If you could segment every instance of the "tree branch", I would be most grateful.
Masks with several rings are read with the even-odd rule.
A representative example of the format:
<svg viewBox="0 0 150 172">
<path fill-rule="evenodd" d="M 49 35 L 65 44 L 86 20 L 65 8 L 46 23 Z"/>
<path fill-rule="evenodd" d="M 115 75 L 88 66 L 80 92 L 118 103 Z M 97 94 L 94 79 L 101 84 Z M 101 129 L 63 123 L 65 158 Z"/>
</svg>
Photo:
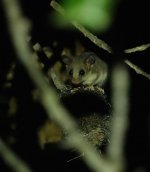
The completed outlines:
<svg viewBox="0 0 150 172">
<path fill-rule="evenodd" d="M 118 167 L 117 171 L 121 171 L 124 170 L 125 166 L 124 153 L 124 146 L 126 138 L 126 131 L 128 128 L 128 121 L 129 103 L 129 99 L 128 101 L 129 96 L 130 80 L 128 72 L 125 65 L 123 64 L 119 64 L 115 66 L 112 72 L 111 84 L 112 86 L 112 104 L 113 110 L 112 117 L 113 115 L 112 122 L 112 128 L 111 130 L 112 132 L 110 140 L 110 144 L 108 148 L 108 154 L 109 158 L 113 160 L 116 165 L 116 167 Z"/>
<path fill-rule="evenodd" d="M 147 73 L 142 70 L 141 68 L 134 64 L 130 61 L 126 59 L 126 60 L 123 61 L 138 74 L 139 74 L 149 79 L 150 79 L 150 74 Z"/>
<path fill-rule="evenodd" d="M 82 25 L 75 21 L 70 21 L 80 32 L 84 34 L 84 36 L 88 38 L 95 44 L 100 48 L 104 49 L 105 50 L 110 53 L 112 53 L 112 49 L 111 48 L 107 43 L 102 40 L 98 38 L 90 32 L 84 27 Z M 50 4 L 55 10 L 67 18 L 67 14 L 66 13 L 62 6 L 59 5 L 56 1 L 52 0 Z"/>
<path fill-rule="evenodd" d="M 124 52 L 128 54 L 131 53 L 138 52 L 139 51 L 143 51 L 149 48 L 150 48 L 150 43 L 142 45 L 136 47 L 124 50 Z"/>
<path fill-rule="evenodd" d="M 0 140 L 0 154 L 6 163 L 7 164 L 14 170 L 12 171 L 19 172 L 31 172 L 31 171 L 28 166 L 15 155 L 5 144 L 2 140 L 1 138 Z"/>
</svg>

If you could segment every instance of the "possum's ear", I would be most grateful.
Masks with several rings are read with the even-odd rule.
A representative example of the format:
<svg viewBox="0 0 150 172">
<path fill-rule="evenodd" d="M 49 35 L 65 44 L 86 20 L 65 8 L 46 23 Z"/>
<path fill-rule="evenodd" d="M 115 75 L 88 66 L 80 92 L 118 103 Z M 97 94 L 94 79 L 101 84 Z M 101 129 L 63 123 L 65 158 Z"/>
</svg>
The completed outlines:
<svg viewBox="0 0 150 172">
<path fill-rule="evenodd" d="M 86 68 L 91 68 L 95 62 L 96 60 L 94 54 L 89 54 L 85 59 L 85 65 L 88 67 Z"/>
<path fill-rule="evenodd" d="M 68 65 L 72 63 L 73 59 L 73 58 L 66 55 L 62 55 L 62 60 L 64 64 Z"/>
<path fill-rule="evenodd" d="M 61 57 L 64 64 L 68 65 L 72 63 L 73 59 L 71 55 L 71 51 L 67 48 L 64 48 L 61 54 Z"/>
<path fill-rule="evenodd" d="M 92 53 L 85 53 L 86 57 L 84 62 L 87 69 L 90 70 L 93 66 L 96 60 L 95 55 Z"/>
</svg>

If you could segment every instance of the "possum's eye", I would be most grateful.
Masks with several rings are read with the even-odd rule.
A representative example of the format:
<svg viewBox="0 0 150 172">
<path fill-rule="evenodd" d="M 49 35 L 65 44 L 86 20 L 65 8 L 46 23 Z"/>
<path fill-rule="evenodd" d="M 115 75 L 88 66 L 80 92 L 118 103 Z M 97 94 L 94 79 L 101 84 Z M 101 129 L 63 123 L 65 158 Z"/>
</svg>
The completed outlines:
<svg viewBox="0 0 150 172">
<path fill-rule="evenodd" d="M 69 71 L 69 75 L 72 76 L 73 74 L 73 69 L 72 69 Z"/>
<path fill-rule="evenodd" d="M 80 77 L 81 76 L 85 75 L 85 72 L 82 68 L 79 72 Z"/>
</svg>

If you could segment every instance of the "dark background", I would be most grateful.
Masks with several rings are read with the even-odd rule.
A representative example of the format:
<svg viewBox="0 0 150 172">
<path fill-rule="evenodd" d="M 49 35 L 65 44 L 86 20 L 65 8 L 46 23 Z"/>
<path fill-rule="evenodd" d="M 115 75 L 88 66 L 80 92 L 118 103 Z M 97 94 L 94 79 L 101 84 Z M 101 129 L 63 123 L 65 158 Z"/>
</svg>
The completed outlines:
<svg viewBox="0 0 150 172">
<path fill-rule="evenodd" d="M 150 48 L 143 52 L 140 52 L 124 56 L 122 50 L 140 45 L 145 44 L 150 42 L 150 29 L 149 20 L 150 12 L 148 2 L 148 0 L 136 1 L 138 0 L 121 0 L 117 9 L 115 20 L 109 29 L 104 33 L 97 33 L 97 35 L 109 44 L 113 49 L 116 55 L 107 57 L 107 61 L 110 66 L 126 57 L 136 64 L 148 73 L 150 73 L 150 64 L 149 60 L 150 52 Z M 128 164 L 128 171 L 132 171 L 137 168 L 146 168 L 148 172 L 149 161 L 148 160 L 149 154 L 150 116 L 150 103 L 149 99 L 150 93 L 150 81 L 140 75 L 137 75 L 132 69 L 128 69 L 131 77 L 130 100 L 130 108 L 129 120 L 130 118 L 129 128 L 127 132 L 127 141 L 125 147 L 125 152 Z M 29 0 L 21 0 L 21 3 L 24 15 L 29 18 L 32 24 L 31 34 L 33 43 L 39 42 L 43 46 L 53 46 L 53 41 L 58 41 L 59 47 L 56 51 L 59 54 L 63 46 L 70 46 L 71 49 L 76 39 L 78 39 L 90 50 L 97 51 L 97 48 L 77 30 L 72 27 L 72 29 L 65 29 L 56 27 L 50 18 L 50 15 L 53 10 L 49 5 L 50 1 L 48 0 L 41 1 Z M 4 84 L 4 77 L 11 63 L 15 58 L 15 53 L 12 46 L 7 27 L 5 17 L 3 12 L 2 3 L 0 3 L 0 85 Z M 45 171 L 48 166 L 48 160 L 45 160 L 45 165 L 41 159 L 41 157 L 47 156 L 46 153 L 40 153 L 36 151 L 31 152 L 30 146 L 28 145 L 23 149 L 26 149 L 30 152 L 25 154 L 18 151 L 24 159 L 28 159 L 28 153 L 32 155 L 28 161 L 31 163 L 35 171 Z M 17 94 L 20 99 L 24 96 L 24 102 L 27 102 L 26 98 L 26 93 L 29 88 L 24 86 L 24 82 L 29 79 L 26 74 L 16 77 L 17 82 L 22 83 L 17 88 L 22 90 Z M 7 91 L 1 88 L 1 104 L 3 108 L 7 103 Z M 60 159 L 57 154 L 54 155 L 55 163 Z M 109 95 L 111 91 L 110 87 L 108 86 L 109 90 L 107 90 Z M 73 169 L 70 164 L 66 167 Z M 31 109 L 30 104 L 25 107 Z M 2 119 L 1 123 L 6 123 Z M 60 171 L 59 167 L 58 170 L 52 170 L 55 171 Z M 40 165 L 37 163 L 41 161 Z"/>
</svg>

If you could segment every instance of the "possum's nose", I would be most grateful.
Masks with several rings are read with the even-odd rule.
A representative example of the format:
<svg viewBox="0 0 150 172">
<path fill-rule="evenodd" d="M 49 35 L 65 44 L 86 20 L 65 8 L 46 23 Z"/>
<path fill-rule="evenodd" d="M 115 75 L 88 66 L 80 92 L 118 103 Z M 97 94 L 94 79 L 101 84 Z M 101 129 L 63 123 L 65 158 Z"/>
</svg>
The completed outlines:
<svg viewBox="0 0 150 172">
<path fill-rule="evenodd" d="M 72 83 L 76 85 L 80 84 L 80 80 L 76 78 L 73 78 L 72 81 Z"/>
</svg>

